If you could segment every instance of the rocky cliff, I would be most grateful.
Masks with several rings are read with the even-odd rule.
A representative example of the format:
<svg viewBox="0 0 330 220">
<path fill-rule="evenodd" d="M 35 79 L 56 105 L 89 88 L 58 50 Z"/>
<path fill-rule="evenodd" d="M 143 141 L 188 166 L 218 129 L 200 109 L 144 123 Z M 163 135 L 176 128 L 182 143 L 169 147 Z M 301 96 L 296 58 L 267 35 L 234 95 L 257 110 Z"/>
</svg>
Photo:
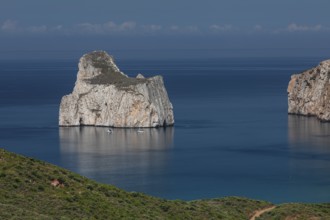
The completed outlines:
<svg viewBox="0 0 330 220">
<path fill-rule="evenodd" d="M 287 89 L 288 95 L 288 112 L 292 114 L 298 114 L 302 115 L 315 116 L 323 121 L 330 121 L 330 59 L 322 62 L 316 67 L 298 74 L 292 75 Z"/>
<path fill-rule="evenodd" d="M 135 78 L 131 78 L 121 72 L 114 62 L 113 58 L 103 51 L 95 51 L 83 56 L 80 60 L 76 83 L 72 93 L 63 97 L 61 101 L 59 113 L 59 126 L 75 126 L 86 125 L 101 126 L 124 127 L 153 127 L 174 125 L 173 107 L 169 99 L 161 76 L 157 76 L 145 78 L 140 74 Z"/>
</svg>

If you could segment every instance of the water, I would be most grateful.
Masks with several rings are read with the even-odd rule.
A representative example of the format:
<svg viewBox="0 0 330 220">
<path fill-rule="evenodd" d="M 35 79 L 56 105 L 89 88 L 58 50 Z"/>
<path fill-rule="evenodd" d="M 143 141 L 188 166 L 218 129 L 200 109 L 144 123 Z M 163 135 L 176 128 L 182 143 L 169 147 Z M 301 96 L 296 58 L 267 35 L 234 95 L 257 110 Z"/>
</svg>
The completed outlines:
<svg viewBox="0 0 330 220">
<path fill-rule="evenodd" d="M 77 71 L 77 60 L 53 61 L 0 61 L 0 146 L 8 150 L 50 162 L 104 183 L 113 184 L 126 190 L 142 192 L 169 199 L 182 199 L 186 200 L 237 195 L 276 202 L 330 202 L 330 124 L 321 123 L 314 118 L 310 118 L 287 115 L 287 97 L 286 88 L 291 74 L 310 68 L 318 63 L 322 58 L 221 58 L 212 60 L 165 60 L 159 61 L 119 60 L 118 65 L 126 73 L 134 77 L 139 71 L 148 76 L 162 73 L 174 109 L 176 122 L 175 127 L 163 129 L 145 129 L 145 133 L 137 133 L 135 129 L 114 129 L 113 134 L 107 134 L 105 128 L 84 127 L 80 128 L 61 128 L 57 126 L 59 102 L 62 96 L 72 91 Z"/>
</svg>

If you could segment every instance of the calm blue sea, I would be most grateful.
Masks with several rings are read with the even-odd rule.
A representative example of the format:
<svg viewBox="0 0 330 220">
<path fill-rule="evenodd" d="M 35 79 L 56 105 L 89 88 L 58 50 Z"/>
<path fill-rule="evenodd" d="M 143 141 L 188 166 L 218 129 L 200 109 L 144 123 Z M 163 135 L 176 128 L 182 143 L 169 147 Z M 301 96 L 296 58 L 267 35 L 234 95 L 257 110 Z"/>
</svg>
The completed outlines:
<svg viewBox="0 0 330 220">
<path fill-rule="evenodd" d="M 142 72 L 147 76 L 162 74 L 174 108 L 176 123 L 174 127 L 163 129 L 148 129 L 143 133 L 138 133 L 133 129 L 115 129 L 113 134 L 107 134 L 105 128 L 84 127 L 78 128 L 58 128 L 58 110 L 61 97 L 71 92 L 75 81 L 77 70 L 77 60 L 40 61 L 0 61 L 0 147 L 15 152 L 50 162 L 101 182 L 115 185 L 126 190 L 142 192 L 162 198 L 187 200 L 228 196 L 242 196 L 276 202 L 330 202 L 330 123 L 321 123 L 314 118 L 287 115 L 287 95 L 286 88 L 292 74 L 317 65 L 321 58 L 219 58 L 203 60 L 117 60 L 118 64 L 122 71 L 132 76 Z"/>
</svg>

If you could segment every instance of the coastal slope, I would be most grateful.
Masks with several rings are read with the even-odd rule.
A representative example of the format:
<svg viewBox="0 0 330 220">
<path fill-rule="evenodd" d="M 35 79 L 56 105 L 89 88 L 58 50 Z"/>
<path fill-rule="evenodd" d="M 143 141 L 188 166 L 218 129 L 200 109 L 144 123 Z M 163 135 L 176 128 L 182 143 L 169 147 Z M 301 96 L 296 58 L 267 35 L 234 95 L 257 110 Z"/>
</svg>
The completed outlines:
<svg viewBox="0 0 330 220">
<path fill-rule="evenodd" d="M 322 62 L 316 67 L 298 74 L 292 75 L 287 89 L 288 95 L 288 113 L 309 116 L 315 116 L 319 119 L 323 121 L 330 121 L 330 59 Z"/>
<path fill-rule="evenodd" d="M 59 126 L 75 126 L 86 125 L 99 126 L 122 127 L 150 127 L 169 126 L 174 124 L 174 119 L 173 108 L 164 85 L 163 79 L 160 75 L 148 78 L 145 78 L 142 74 L 138 74 L 136 78 L 129 77 L 119 70 L 112 57 L 104 51 L 94 51 L 83 56 L 80 60 L 76 83 L 72 93 L 63 97 L 61 101 L 59 113 Z"/>
<path fill-rule="evenodd" d="M 190 201 L 172 200 L 167 200 L 135 192 L 128 192 L 111 185 L 101 184 L 67 170 L 35 159 L 22 156 L 0 149 L 0 219 L 216 219 L 241 220 L 252 219 L 262 213 L 258 219 L 330 219 L 330 203 L 316 204 L 303 204 L 297 203 L 279 204 L 272 210 L 273 205 L 269 202 L 238 197 L 230 197 Z"/>
<path fill-rule="evenodd" d="M 111 185 L 101 184 L 69 171 L 47 163 L 30 158 L 25 157 L 0 149 L 0 219 L 231 219 L 235 220 L 246 219 L 253 215 L 255 211 L 272 205 L 268 202 L 236 197 L 229 197 L 218 199 L 198 200 L 189 202 L 178 200 L 171 201 L 146 195 L 142 193 L 132 192 L 127 192 Z"/>
</svg>

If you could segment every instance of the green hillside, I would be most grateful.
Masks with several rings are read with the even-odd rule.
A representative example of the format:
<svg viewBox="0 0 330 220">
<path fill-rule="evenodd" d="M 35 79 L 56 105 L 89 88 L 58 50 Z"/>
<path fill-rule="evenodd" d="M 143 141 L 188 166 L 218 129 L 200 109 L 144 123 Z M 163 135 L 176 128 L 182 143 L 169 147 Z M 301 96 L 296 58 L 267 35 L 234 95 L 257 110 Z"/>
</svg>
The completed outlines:
<svg viewBox="0 0 330 220">
<path fill-rule="evenodd" d="M 283 204 L 279 205 L 273 210 L 262 215 L 258 220 L 267 220 L 271 219 L 286 220 L 329 220 L 330 218 L 330 203 L 322 204 L 305 204 L 290 203 L 286 204 Z"/>
<path fill-rule="evenodd" d="M 259 201 L 236 197 L 230 197 L 218 199 L 200 200 L 187 202 L 178 200 L 173 201 L 158 198 L 135 192 L 127 192 L 110 185 L 101 184 L 69 171 L 53 165 L 37 160 L 25 157 L 0 149 L 0 219 L 233 219 L 237 220 L 242 219 L 249 219 L 255 211 L 271 206 L 271 202 Z M 283 217 L 286 210 L 291 209 L 292 205 L 282 205 L 267 214 L 263 214 L 269 216 L 262 219 L 272 219 L 276 216 Z M 322 217 L 330 219 L 329 205 L 323 204 L 310 210 L 321 210 L 316 217 Z M 305 206 L 296 204 L 295 210 Z M 57 185 L 53 187 L 52 182 Z"/>
</svg>

